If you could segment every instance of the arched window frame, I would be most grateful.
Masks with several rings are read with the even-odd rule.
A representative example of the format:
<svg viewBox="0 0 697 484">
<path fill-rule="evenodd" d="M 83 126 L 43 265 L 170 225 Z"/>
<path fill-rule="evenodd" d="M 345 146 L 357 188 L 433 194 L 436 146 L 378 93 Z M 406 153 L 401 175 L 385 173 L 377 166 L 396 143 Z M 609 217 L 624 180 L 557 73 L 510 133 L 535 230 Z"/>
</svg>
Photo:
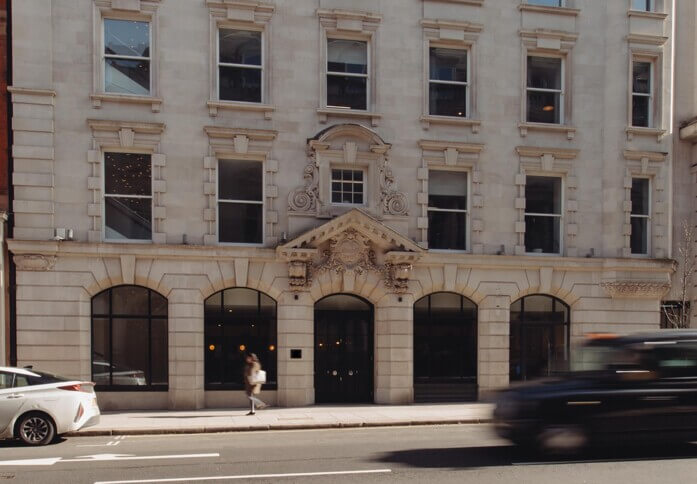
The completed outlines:
<svg viewBox="0 0 697 484">
<path fill-rule="evenodd" d="M 525 300 L 531 297 L 544 297 L 552 300 L 552 314 L 556 313 L 555 309 L 559 304 L 565 311 L 564 323 L 538 323 L 538 325 L 553 326 L 566 326 L 565 339 L 566 366 L 570 361 L 570 328 L 571 324 L 570 311 L 570 306 L 558 298 L 547 294 L 529 294 L 514 301 L 511 305 L 511 314 L 513 306 L 520 301 L 521 307 L 520 312 L 521 316 L 519 320 L 510 319 L 511 328 L 509 338 L 512 338 L 516 326 L 523 328 L 527 326 L 532 326 L 532 324 L 527 323 L 525 319 Z M 509 346 L 509 364 L 510 366 L 509 375 L 512 381 L 525 381 L 531 378 L 536 378 L 536 376 L 528 377 L 527 368 L 521 368 L 521 378 L 513 380 L 513 363 L 510 359 L 510 355 L 513 348 Z M 524 356 L 525 345 L 522 336 L 520 339 L 520 359 L 521 365 L 525 365 Z"/>
<path fill-rule="evenodd" d="M 267 348 L 272 345 L 274 350 L 268 350 L 266 354 L 273 354 L 275 359 L 271 359 L 253 348 L 238 349 L 241 353 L 256 352 L 260 359 L 262 367 L 267 373 L 267 382 L 262 386 L 267 390 L 277 390 L 278 349 L 278 320 L 277 316 L 278 302 L 266 293 L 248 287 L 232 287 L 216 292 L 204 300 L 204 386 L 206 391 L 244 390 L 243 376 L 241 367 L 238 375 L 231 375 L 232 378 L 221 383 L 210 383 L 210 377 L 211 373 L 208 367 L 208 351 L 216 351 L 209 348 L 217 343 L 212 341 L 207 329 L 210 323 L 207 312 L 210 300 L 219 295 L 220 299 L 220 309 L 216 324 L 235 325 L 241 323 L 230 320 L 235 316 L 229 317 L 225 311 L 225 292 L 232 290 L 246 290 L 256 293 L 257 299 L 257 315 L 261 316 L 261 296 L 265 296 L 273 302 L 273 319 L 266 343 Z"/>
<path fill-rule="evenodd" d="M 153 314 L 153 294 L 163 298 L 167 305 L 167 298 L 155 291 L 146 287 L 135 285 L 119 285 L 107 289 L 93 296 L 91 300 L 91 371 L 92 379 L 96 381 L 94 370 L 95 333 L 94 328 L 95 318 L 108 319 L 109 358 L 106 362 L 109 366 L 109 377 L 110 383 L 106 385 L 97 383 L 96 387 L 97 391 L 168 391 L 168 384 L 153 384 L 151 380 L 153 371 L 152 330 L 152 322 L 165 320 L 167 330 L 165 334 L 166 341 L 161 356 L 164 360 L 162 364 L 169 381 L 168 320 L 168 309 L 165 309 L 164 314 Z M 145 385 L 129 384 L 116 385 L 113 383 L 114 367 L 113 349 L 114 319 L 129 318 L 148 319 L 148 366 Z M 133 287 L 145 290 L 148 294 L 148 312 L 140 314 L 115 313 L 113 306 L 113 291 L 122 287 Z M 96 299 L 106 293 L 108 297 L 108 304 L 109 308 L 107 313 L 94 313 L 94 303 Z"/>
</svg>

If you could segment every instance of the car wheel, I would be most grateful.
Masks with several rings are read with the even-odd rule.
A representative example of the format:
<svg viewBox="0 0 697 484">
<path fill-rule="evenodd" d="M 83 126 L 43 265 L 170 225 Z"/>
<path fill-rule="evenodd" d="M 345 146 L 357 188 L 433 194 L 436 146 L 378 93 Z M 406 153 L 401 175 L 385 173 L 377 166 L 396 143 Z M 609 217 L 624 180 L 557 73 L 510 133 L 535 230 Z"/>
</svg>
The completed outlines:
<svg viewBox="0 0 697 484">
<path fill-rule="evenodd" d="M 589 439 L 588 434 L 584 428 L 578 425 L 564 424 L 553 424 L 544 426 L 537 435 L 538 446 L 541 451 L 546 454 L 553 454 L 564 455 L 577 453 L 584 449 L 589 443 Z"/>
<path fill-rule="evenodd" d="M 18 421 L 16 434 L 19 439 L 26 444 L 34 446 L 41 445 L 46 445 L 54 440 L 56 430 L 53 420 L 45 414 L 36 412 L 23 415 Z"/>
</svg>

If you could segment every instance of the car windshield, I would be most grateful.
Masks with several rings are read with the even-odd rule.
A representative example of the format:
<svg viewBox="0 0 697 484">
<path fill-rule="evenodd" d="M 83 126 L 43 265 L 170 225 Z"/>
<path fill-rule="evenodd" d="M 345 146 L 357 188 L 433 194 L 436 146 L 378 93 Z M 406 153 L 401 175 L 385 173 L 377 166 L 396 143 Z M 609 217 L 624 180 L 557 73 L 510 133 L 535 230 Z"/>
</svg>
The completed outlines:
<svg viewBox="0 0 697 484">
<path fill-rule="evenodd" d="M 32 369 L 31 372 L 36 374 L 40 377 L 35 377 L 29 376 L 28 378 L 31 385 L 37 385 L 62 382 L 69 381 L 69 379 L 62 377 L 49 373 L 38 371 Z"/>
</svg>

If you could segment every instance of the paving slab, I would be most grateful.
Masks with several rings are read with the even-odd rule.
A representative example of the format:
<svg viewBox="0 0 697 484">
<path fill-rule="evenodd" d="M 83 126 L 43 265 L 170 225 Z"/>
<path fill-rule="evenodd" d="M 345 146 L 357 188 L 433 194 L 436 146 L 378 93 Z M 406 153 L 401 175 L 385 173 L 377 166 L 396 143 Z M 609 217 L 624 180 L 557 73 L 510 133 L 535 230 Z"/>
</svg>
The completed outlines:
<svg viewBox="0 0 697 484">
<path fill-rule="evenodd" d="M 420 404 L 395 406 L 379 405 L 367 405 L 351 406 L 323 405 L 288 408 L 272 407 L 257 411 L 255 415 L 246 415 L 248 408 L 220 409 L 206 409 L 191 411 L 104 411 L 98 425 L 67 434 L 73 436 L 123 435 L 199 433 L 246 431 L 331 428 L 457 424 L 487 423 L 491 421 L 493 408 L 492 404 L 478 403 L 449 404 Z"/>
</svg>

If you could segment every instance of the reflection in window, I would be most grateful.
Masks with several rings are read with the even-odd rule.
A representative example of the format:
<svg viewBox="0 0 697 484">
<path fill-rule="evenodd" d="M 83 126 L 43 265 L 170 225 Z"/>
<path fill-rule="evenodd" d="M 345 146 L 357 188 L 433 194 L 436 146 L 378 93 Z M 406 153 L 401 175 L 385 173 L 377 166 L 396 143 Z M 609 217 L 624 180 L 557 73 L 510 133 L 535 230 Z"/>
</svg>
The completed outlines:
<svg viewBox="0 0 697 484">
<path fill-rule="evenodd" d="M 122 153 L 104 153 L 105 179 L 105 238 L 112 240 L 150 240 L 152 236 L 152 189 L 151 156 L 144 154 Z"/>
<path fill-rule="evenodd" d="M 527 56 L 527 113 L 526 120 L 529 122 L 563 124 L 563 114 L 562 110 L 564 93 L 563 88 L 563 62 L 561 58 L 553 57 Z"/>
<path fill-rule="evenodd" d="M 511 305 L 510 322 L 510 381 L 516 381 L 548 376 L 556 372 L 566 370 L 569 362 L 569 307 L 559 300 L 553 297 L 544 295 L 533 295 L 521 298 Z"/>
<path fill-rule="evenodd" d="M 150 59 L 150 23 L 142 21 L 108 19 L 104 19 L 104 88 L 105 92 L 139 95 L 149 95 L 151 90 Z"/>
<path fill-rule="evenodd" d="M 646 62 L 634 61 L 632 65 L 632 126 L 643 127 L 647 127 L 651 126 L 651 101 L 652 89 L 651 85 L 652 79 L 652 66 L 651 62 Z"/>
<path fill-rule="evenodd" d="M 362 205 L 364 202 L 364 189 L 365 179 L 363 170 L 332 169 L 331 190 L 331 195 L 332 203 L 339 204 L 349 204 Z"/>
<path fill-rule="evenodd" d="M 560 253 L 561 229 L 561 218 L 562 212 L 561 203 L 561 179 L 557 177 L 527 176 L 525 191 L 526 202 L 525 217 L 525 242 L 526 252 L 533 253 L 549 253 L 556 254 Z"/>
<path fill-rule="evenodd" d="M 429 83 L 429 114 L 462 117 L 467 117 L 468 89 L 468 51 L 463 49 L 452 49 L 437 47 L 431 47 L 430 52 Z"/>
<path fill-rule="evenodd" d="M 429 221 L 428 230 L 428 243 L 430 249 L 466 250 L 466 238 L 468 209 L 467 192 L 467 172 L 452 172 L 437 170 L 430 170 L 429 177 L 428 217 Z"/>
<path fill-rule="evenodd" d="M 163 296 L 147 288 L 136 286 L 118 286 L 102 292 L 92 299 L 92 379 L 100 387 L 134 387 L 134 389 L 168 389 L 168 334 L 167 301 Z"/>
<path fill-rule="evenodd" d="M 647 11 L 652 11 L 652 6 L 653 0 L 632 0 L 632 10 Z"/>
<path fill-rule="evenodd" d="M 261 162 L 242 160 L 219 160 L 218 187 L 218 225 L 219 242 L 259 244 L 263 242 L 263 166 Z"/>
<path fill-rule="evenodd" d="M 262 33 L 258 31 L 248 31 L 220 28 L 219 33 L 218 56 L 218 74 L 219 100 L 254 102 L 258 103 L 262 102 L 263 65 L 262 60 Z"/>
<path fill-rule="evenodd" d="M 205 385 L 207 390 L 226 389 L 240 389 L 244 387 L 243 376 L 244 360 L 247 353 L 254 353 L 259 357 L 262 367 L 267 373 L 267 385 L 275 385 L 277 364 L 276 355 L 277 336 L 276 303 L 272 298 L 258 291 L 245 288 L 232 288 L 214 294 L 205 301 Z"/>
<path fill-rule="evenodd" d="M 527 0 L 528 5 L 529 4 L 541 6 L 559 7 L 563 6 L 563 0 Z"/>
<path fill-rule="evenodd" d="M 649 251 L 649 231 L 650 209 L 650 181 L 646 178 L 633 178 L 631 192 L 631 212 L 630 216 L 631 224 L 631 253 L 647 255 Z"/>
<path fill-rule="evenodd" d="M 337 39 L 327 39 L 327 93 L 326 106 L 331 107 L 344 107 L 361 110 L 366 110 L 368 101 L 368 43 L 364 41 Z"/>
</svg>

